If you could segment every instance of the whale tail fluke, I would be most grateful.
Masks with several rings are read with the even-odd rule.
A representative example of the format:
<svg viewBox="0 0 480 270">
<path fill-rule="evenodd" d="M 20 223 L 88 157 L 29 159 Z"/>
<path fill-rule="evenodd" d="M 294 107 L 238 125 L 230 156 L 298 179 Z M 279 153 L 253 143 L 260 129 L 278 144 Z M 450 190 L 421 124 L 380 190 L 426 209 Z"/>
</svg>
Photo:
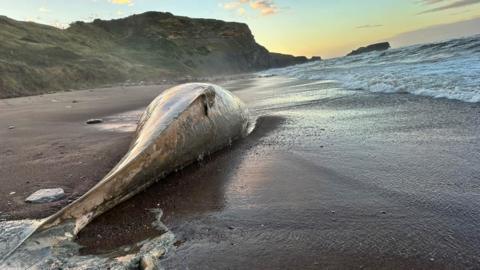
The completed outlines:
<svg viewBox="0 0 480 270">
<path fill-rule="evenodd" d="M 6 221 L 1 224 L 2 230 L 0 237 L 2 241 L 0 250 L 4 254 L 0 254 L 0 265 L 4 265 L 11 256 L 19 249 L 39 230 L 45 221 L 45 219 L 41 220 L 36 220 L 14 221 Z"/>
<path fill-rule="evenodd" d="M 2 222 L 0 226 L 3 231 L 0 234 L 0 269 L 25 269 L 40 262 L 49 256 L 52 247 L 65 240 L 71 240 L 73 236 L 72 232 L 75 224 L 68 222 L 57 227 L 47 228 L 43 227 L 49 220 L 49 218 L 38 220 L 30 220 L 10 221 Z"/>
</svg>

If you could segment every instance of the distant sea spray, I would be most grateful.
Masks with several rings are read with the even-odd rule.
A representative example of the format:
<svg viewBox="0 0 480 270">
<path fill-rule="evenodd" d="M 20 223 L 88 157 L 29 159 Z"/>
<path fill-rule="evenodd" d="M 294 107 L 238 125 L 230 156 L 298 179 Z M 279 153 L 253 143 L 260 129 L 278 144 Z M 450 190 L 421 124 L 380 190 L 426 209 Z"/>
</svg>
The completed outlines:
<svg viewBox="0 0 480 270">
<path fill-rule="evenodd" d="M 453 99 L 468 102 L 480 102 L 480 35 L 436 43 L 415 45 L 381 52 L 374 52 L 353 56 L 336 58 L 278 69 L 272 69 L 261 74 L 279 75 L 311 80 L 335 80 L 342 84 L 345 88 L 349 89 L 388 93 L 409 93 L 417 95 Z"/>
</svg>

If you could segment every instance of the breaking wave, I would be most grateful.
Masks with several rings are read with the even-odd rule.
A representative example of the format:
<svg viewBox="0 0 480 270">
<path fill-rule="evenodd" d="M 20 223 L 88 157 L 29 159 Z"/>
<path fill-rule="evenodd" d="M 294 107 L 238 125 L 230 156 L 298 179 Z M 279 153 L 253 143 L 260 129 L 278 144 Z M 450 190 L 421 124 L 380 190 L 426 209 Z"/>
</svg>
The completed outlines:
<svg viewBox="0 0 480 270">
<path fill-rule="evenodd" d="M 279 75 L 311 80 L 333 80 L 337 81 L 349 89 L 388 93 L 408 93 L 416 95 L 453 99 L 468 102 L 480 102 L 480 35 L 430 44 L 422 44 L 379 52 L 373 52 L 355 56 L 337 58 L 279 69 L 270 70 L 260 74 L 264 76 L 273 75 Z"/>
</svg>

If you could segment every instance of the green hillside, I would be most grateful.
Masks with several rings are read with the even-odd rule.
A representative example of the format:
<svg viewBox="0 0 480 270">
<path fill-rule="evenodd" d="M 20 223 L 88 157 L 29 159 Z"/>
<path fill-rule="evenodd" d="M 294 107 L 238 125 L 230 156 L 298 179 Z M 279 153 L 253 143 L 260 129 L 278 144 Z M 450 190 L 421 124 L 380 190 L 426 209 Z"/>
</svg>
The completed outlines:
<svg viewBox="0 0 480 270">
<path fill-rule="evenodd" d="M 19 22 L 0 15 L 0 98 L 30 95 L 69 89 L 78 89 L 126 82 L 157 81 L 188 76 L 202 76 L 228 74 L 251 71 L 305 62 L 307 58 L 269 53 L 266 49 L 256 43 L 251 32 L 246 24 L 226 22 L 207 19 L 193 19 L 160 12 L 149 12 L 120 19 L 107 21 L 97 20 L 90 23 L 78 22 L 72 24 L 65 30 L 29 22 Z"/>
</svg>

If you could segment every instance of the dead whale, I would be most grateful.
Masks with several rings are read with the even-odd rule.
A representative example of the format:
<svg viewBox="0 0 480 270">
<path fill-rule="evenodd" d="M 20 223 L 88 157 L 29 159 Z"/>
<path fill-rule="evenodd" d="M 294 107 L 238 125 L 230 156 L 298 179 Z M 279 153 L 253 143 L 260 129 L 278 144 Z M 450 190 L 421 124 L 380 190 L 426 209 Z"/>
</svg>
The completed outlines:
<svg viewBox="0 0 480 270">
<path fill-rule="evenodd" d="M 41 234 L 48 230 L 60 230 L 60 234 L 72 238 L 93 219 L 141 191 L 173 171 L 186 166 L 193 162 L 230 144 L 234 140 L 247 135 L 252 128 L 249 121 L 248 110 L 242 101 L 229 92 L 216 85 L 196 83 L 190 83 L 177 86 L 165 91 L 152 101 L 140 118 L 134 138 L 128 151 L 119 163 L 97 184 L 85 194 L 55 214 L 34 224 L 32 228 L 24 238 L 4 259 L 8 258 L 10 254 L 34 234 Z"/>
</svg>

